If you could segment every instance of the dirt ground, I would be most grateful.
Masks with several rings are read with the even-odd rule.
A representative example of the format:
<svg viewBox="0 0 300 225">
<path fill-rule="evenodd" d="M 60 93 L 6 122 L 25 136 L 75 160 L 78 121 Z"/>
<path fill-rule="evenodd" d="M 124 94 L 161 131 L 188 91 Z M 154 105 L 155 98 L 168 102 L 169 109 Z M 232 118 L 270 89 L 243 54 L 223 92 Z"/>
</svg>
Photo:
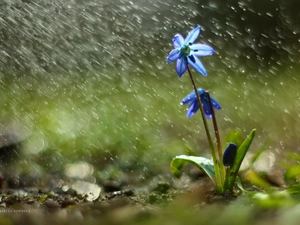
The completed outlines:
<svg viewBox="0 0 300 225">
<path fill-rule="evenodd" d="M 151 218 L 154 218 L 162 213 L 166 207 L 176 204 L 192 207 L 219 202 L 228 202 L 236 197 L 230 197 L 218 196 L 214 194 L 212 184 L 206 177 L 197 181 L 191 182 L 188 188 L 184 187 L 178 188 L 171 182 L 158 182 L 154 185 L 127 189 L 101 193 L 99 197 L 92 201 L 88 200 L 87 196 L 83 196 L 76 193 L 76 191 L 71 189 L 66 192 L 59 189 L 53 190 L 33 188 L 15 189 L 1 189 L 0 214 L 0 224 L 83 224 L 81 223 L 90 224 L 138 224 Z"/>
</svg>

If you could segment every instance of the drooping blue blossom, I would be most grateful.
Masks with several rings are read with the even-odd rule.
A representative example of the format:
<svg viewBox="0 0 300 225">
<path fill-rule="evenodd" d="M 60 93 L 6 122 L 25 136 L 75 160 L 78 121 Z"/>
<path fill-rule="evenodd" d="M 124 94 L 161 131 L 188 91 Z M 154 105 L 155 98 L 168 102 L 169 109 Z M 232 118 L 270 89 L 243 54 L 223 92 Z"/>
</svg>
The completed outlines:
<svg viewBox="0 0 300 225">
<path fill-rule="evenodd" d="M 190 118 L 195 114 L 198 109 L 199 111 L 199 105 L 197 99 L 197 97 L 195 91 L 194 91 L 187 95 L 181 102 L 182 104 L 186 104 L 190 103 L 190 104 L 187 111 L 187 117 Z M 199 88 L 198 87 L 198 91 L 201 101 L 205 115 L 207 118 L 211 118 L 212 116 L 212 114 L 209 101 L 205 94 L 206 90 Z M 218 110 L 222 108 L 221 107 L 220 105 L 214 98 L 210 97 L 213 107 Z"/>
<path fill-rule="evenodd" d="M 237 152 L 237 145 L 234 143 L 229 143 L 225 150 L 223 154 L 223 165 L 226 166 L 231 166 L 235 163 L 234 162 Z"/>
<path fill-rule="evenodd" d="M 176 70 L 180 78 L 187 69 L 188 65 L 190 65 L 198 72 L 204 76 L 208 75 L 207 74 L 206 70 L 201 61 L 196 57 L 201 56 L 207 56 L 211 55 L 216 51 L 208 45 L 199 43 L 194 44 L 195 40 L 196 40 L 200 33 L 200 27 L 198 24 L 193 30 L 189 32 L 185 39 L 183 37 L 181 34 L 176 34 L 172 41 L 174 49 L 170 52 L 167 58 L 167 63 L 171 63 L 176 61 Z"/>
</svg>

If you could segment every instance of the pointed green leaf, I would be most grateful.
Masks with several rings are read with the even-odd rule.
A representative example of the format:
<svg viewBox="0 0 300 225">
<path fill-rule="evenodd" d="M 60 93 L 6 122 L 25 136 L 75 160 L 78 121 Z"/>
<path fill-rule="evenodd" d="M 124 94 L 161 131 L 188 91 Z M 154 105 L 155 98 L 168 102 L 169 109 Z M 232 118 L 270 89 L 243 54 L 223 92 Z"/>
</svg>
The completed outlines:
<svg viewBox="0 0 300 225">
<path fill-rule="evenodd" d="M 236 177 L 240 168 L 242 162 L 250 146 L 255 135 L 256 130 L 254 128 L 244 141 L 237 151 L 237 154 L 234 163 L 228 172 L 228 174 L 226 177 L 224 188 L 227 190 L 232 191 L 235 180 L 236 182 Z"/>
<path fill-rule="evenodd" d="M 238 188 L 243 192 L 245 192 L 245 190 L 239 177 L 237 175 L 236 179 L 236 183 Z"/>
<path fill-rule="evenodd" d="M 272 190 L 272 186 L 257 173 L 253 171 L 251 171 L 246 174 L 247 180 L 249 180 L 250 183 L 258 187 L 262 188 L 270 193 L 270 192 L 274 191 Z"/>
<path fill-rule="evenodd" d="M 180 177 L 181 176 L 181 172 L 180 171 L 184 165 L 185 165 L 188 163 L 192 163 L 205 173 L 206 173 L 212 180 L 215 174 L 213 162 L 212 160 L 202 157 L 179 155 L 181 156 L 176 156 L 171 162 L 170 167 L 171 171 L 176 177 Z"/>
</svg>

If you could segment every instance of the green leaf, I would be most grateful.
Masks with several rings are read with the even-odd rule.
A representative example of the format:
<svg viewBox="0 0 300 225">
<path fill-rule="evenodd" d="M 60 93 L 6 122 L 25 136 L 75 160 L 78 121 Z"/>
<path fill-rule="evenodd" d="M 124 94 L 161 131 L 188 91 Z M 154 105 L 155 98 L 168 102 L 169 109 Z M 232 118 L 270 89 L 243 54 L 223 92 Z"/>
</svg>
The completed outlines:
<svg viewBox="0 0 300 225">
<path fill-rule="evenodd" d="M 298 177 L 299 179 L 300 171 L 300 165 L 295 165 L 297 166 L 294 166 L 288 169 L 285 174 L 285 178 L 288 182 L 289 181 L 293 179 L 297 180 Z"/>
<path fill-rule="evenodd" d="M 185 165 L 188 163 L 192 163 L 205 173 L 213 180 L 214 175 L 215 177 L 214 165 L 212 160 L 202 157 L 193 156 L 179 155 L 181 156 L 176 156 L 171 162 L 170 167 L 171 171 L 176 177 L 180 177 L 181 176 L 181 172 L 180 171 L 184 165 Z"/>
<path fill-rule="evenodd" d="M 292 197 L 293 195 L 293 198 L 295 198 L 299 199 L 300 197 L 300 188 L 299 184 L 295 185 L 294 185 L 288 188 L 287 191 Z"/>
<path fill-rule="evenodd" d="M 276 191 L 269 193 L 268 192 L 266 193 L 258 192 L 254 194 L 252 199 L 254 200 L 255 204 L 266 209 L 268 208 L 272 209 L 277 208 L 282 208 L 291 206 L 297 204 L 297 201 L 289 195 L 288 191 L 286 190 L 282 191 Z"/>
<path fill-rule="evenodd" d="M 227 143 L 231 143 L 230 142 L 234 143 L 239 146 L 241 145 L 244 139 L 243 138 L 242 131 L 238 129 L 234 130 L 232 130 L 226 134 L 225 138 Z"/>
<path fill-rule="evenodd" d="M 245 190 L 239 177 L 237 175 L 236 180 L 237 187 L 243 192 L 246 192 L 246 190 Z"/>
<path fill-rule="evenodd" d="M 249 180 L 250 183 L 258 187 L 262 188 L 270 193 L 273 191 L 272 186 L 257 173 L 255 171 L 251 171 L 246 174 L 247 180 Z"/>
<path fill-rule="evenodd" d="M 228 172 L 227 176 L 226 177 L 224 186 L 225 190 L 232 191 L 233 189 L 234 182 L 236 181 L 236 178 L 242 162 L 250 146 L 255 135 L 256 130 L 254 128 L 251 132 L 241 145 L 237 151 L 237 154 L 234 163 Z"/>
</svg>

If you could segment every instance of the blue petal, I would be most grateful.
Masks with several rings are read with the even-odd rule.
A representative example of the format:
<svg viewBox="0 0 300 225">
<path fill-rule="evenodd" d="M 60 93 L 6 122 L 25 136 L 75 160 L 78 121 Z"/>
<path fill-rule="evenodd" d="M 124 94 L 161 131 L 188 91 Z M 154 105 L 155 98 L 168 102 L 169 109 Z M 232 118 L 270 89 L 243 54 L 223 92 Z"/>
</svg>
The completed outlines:
<svg viewBox="0 0 300 225">
<path fill-rule="evenodd" d="M 188 62 L 196 71 L 204 76 L 208 75 L 207 74 L 206 70 L 201 62 L 197 57 L 193 57 L 194 60 L 193 61 L 190 59 L 191 55 L 188 58 Z"/>
<path fill-rule="evenodd" d="M 182 46 L 184 42 L 184 37 L 183 39 L 182 35 L 178 34 L 176 34 L 173 39 L 172 41 L 174 48 L 180 48 Z"/>
<path fill-rule="evenodd" d="M 169 54 L 167 58 L 167 63 L 171 63 L 179 58 L 182 53 L 180 49 L 181 48 L 175 48 L 177 49 L 173 49 Z"/>
<path fill-rule="evenodd" d="M 177 60 L 176 65 L 176 70 L 178 74 L 179 77 L 181 77 L 183 73 L 187 70 L 187 66 L 186 57 L 182 57 L 182 58 Z"/>
<path fill-rule="evenodd" d="M 189 32 L 189 33 L 186 37 L 183 44 L 186 45 L 188 45 L 193 44 L 195 40 L 196 40 L 200 33 L 200 27 L 198 24 L 193 30 Z"/>
<path fill-rule="evenodd" d="M 186 104 L 191 102 L 192 101 L 196 98 L 196 95 L 194 91 L 193 92 L 186 96 L 181 102 L 182 104 Z"/>
<path fill-rule="evenodd" d="M 197 99 L 196 99 L 189 105 L 186 115 L 189 119 L 190 118 L 197 112 L 198 109 L 199 111 L 199 105 L 197 101 Z"/>
<path fill-rule="evenodd" d="M 191 93 L 184 98 L 181 102 L 182 104 L 186 104 L 194 100 L 195 98 L 196 100 L 196 95 L 194 91 L 191 92 Z M 204 94 L 205 92 L 205 90 L 200 88 L 198 88 L 198 92 L 200 96 Z"/>
<path fill-rule="evenodd" d="M 203 105 L 204 114 L 205 114 L 207 118 L 211 118 L 212 116 L 212 115 L 209 102 L 207 98 L 206 99 L 205 95 L 201 95 L 201 101 Z"/>
<path fill-rule="evenodd" d="M 196 95 L 194 91 L 191 92 L 191 93 L 184 98 L 181 102 L 183 104 L 191 103 L 190 104 L 188 108 L 187 115 L 188 119 L 189 118 L 193 116 L 199 108 L 199 105 L 197 100 Z M 207 97 L 206 96 L 206 90 L 202 89 L 203 88 L 198 88 L 198 93 L 200 97 L 203 107 L 204 113 L 207 118 L 211 118 L 212 116 L 211 107 L 210 109 L 210 104 Z M 222 108 L 221 107 L 219 103 L 213 98 L 211 97 L 212 104 L 214 108 L 218 110 Z"/>
<path fill-rule="evenodd" d="M 204 109 L 204 115 L 205 113 L 206 118 L 210 119 L 211 117 L 212 119 L 212 114 L 210 110 L 211 109 L 205 109 L 207 110 Z M 203 108 L 206 108 L 204 106 L 203 106 Z M 208 105 L 208 107 L 209 107 L 209 106 Z"/>
<path fill-rule="evenodd" d="M 198 92 L 200 96 L 204 95 L 205 94 L 205 90 L 204 89 L 198 88 Z"/>
<path fill-rule="evenodd" d="M 199 44 L 194 44 L 190 46 L 191 51 L 194 56 L 207 56 L 212 55 L 215 51 L 211 46 L 204 44 L 197 43 Z"/>
<path fill-rule="evenodd" d="M 211 97 L 212 104 L 214 108 L 218 110 L 221 109 L 221 105 L 213 98 Z"/>
</svg>

